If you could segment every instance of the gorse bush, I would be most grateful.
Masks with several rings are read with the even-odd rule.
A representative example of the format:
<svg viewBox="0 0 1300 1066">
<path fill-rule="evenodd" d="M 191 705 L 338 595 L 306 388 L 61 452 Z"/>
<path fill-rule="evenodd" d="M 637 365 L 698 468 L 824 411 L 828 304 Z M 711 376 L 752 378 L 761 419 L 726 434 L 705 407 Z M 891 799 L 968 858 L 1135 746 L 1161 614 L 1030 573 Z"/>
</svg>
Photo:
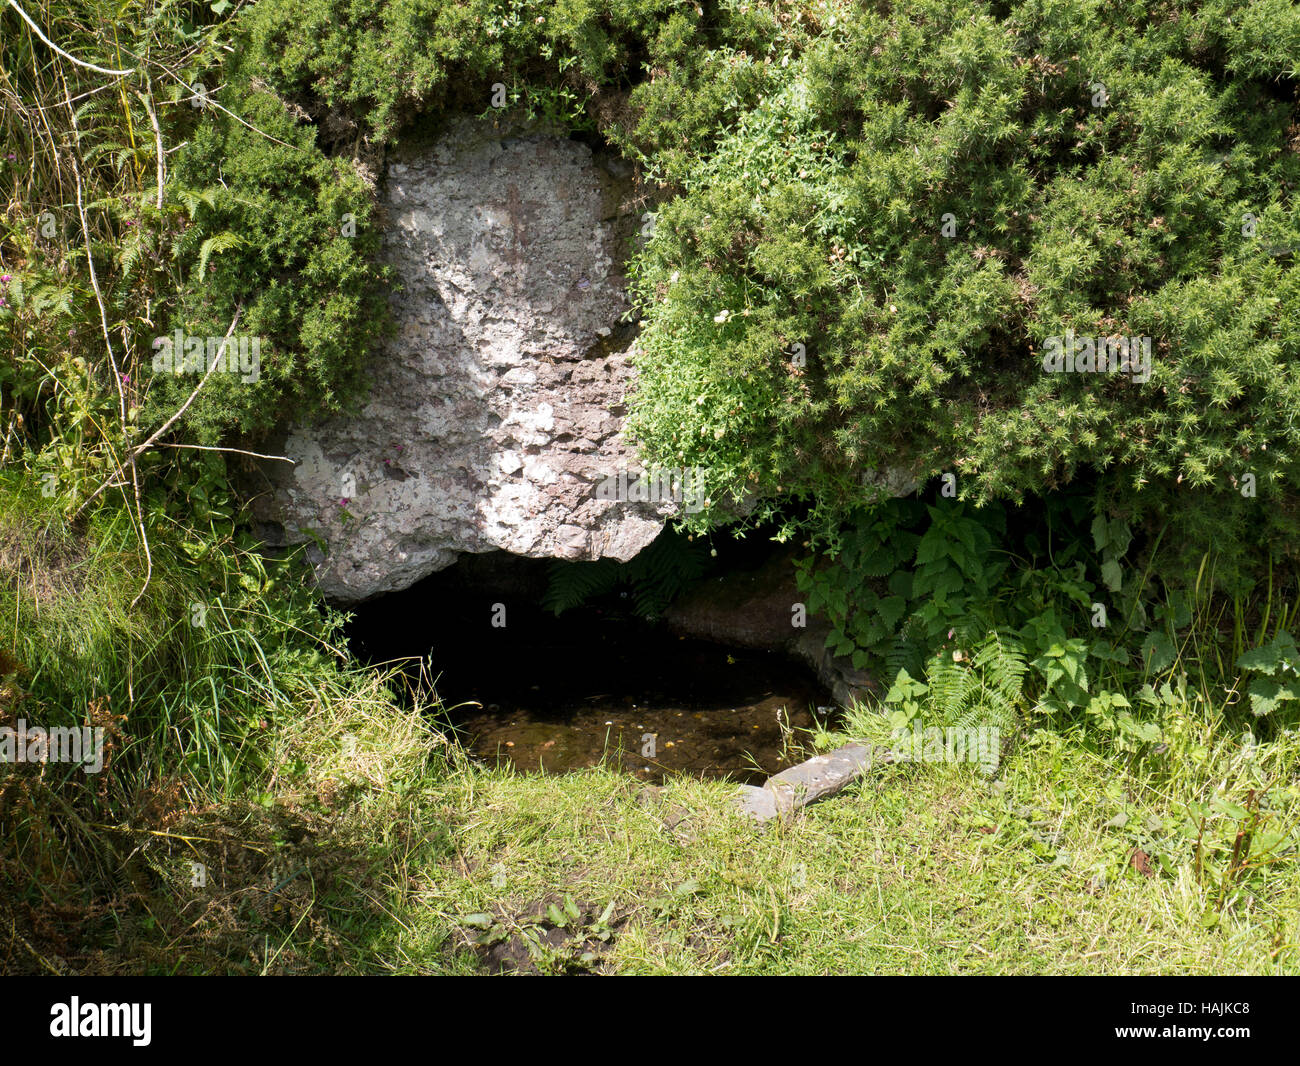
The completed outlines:
<svg viewBox="0 0 1300 1066">
<path fill-rule="evenodd" d="M 1224 5 L 1048 4 L 975 5 L 919 2 L 866 11 L 828 5 L 799 32 L 775 28 L 766 50 L 709 54 L 713 79 L 737 86 L 724 107 L 649 158 L 682 194 L 661 207 L 636 277 L 644 324 L 633 423 L 652 461 L 708 469 L 714 508 L 744 494 L 808 496 L 830 524 L 871 496 L 862 472 L 901 466 L 922 478 L 953 471 L 961 498 L 1022 500 L 1097 468 L 1115 507 L 1156 514 L 1171 505 L 1188 512 L 1183 533 L 1209 540 L 1207 514 L 1248 490 L 1256 522 L 1276 520 L 1297 472 L 1300 218 L 1291 193 L 1300 174 L 1294 66 L 1300 11 L 1285 4 Z M 1148 338 L 1151 375 L 1044 372 L 1053 339 Z M 632 97 L 649 101 L 637 132 L 655 146 L 654 128 L 701 76 L 689 67 L 657 71 Z"/>
<path fill-rule="evenodd" d="M 147 17 L 114 27 L 116 93 L 103 93 L 106 75 L 60 59 L 24 27 L 3 39 L 5 67 L 18 75 L 12 102 L 3 115 L 8 143 L 19 149 L 4 161 L 11 206 L 2 222 L 0 252 L 6 278 L 0 325 L 5 357 L 0 373 L 9 407 L 9 454 L 56 451 L 62 488 L 92 493 L 119 462 L 125 436 L 137 444 L 176 413 L 201 380 L 197 372 L 174 375 L 156 365 L 160 341 L 174 337 L 224 336 L 238 309 L 235 348 L 255 340 L 261 364 L 251 375 L 213 374 L 187 409 L 176 435 L 206 445 L 292 417 L 332 410 L 360 391 L 359 359 L 383 324 L 383 303 L 373 297 L 381 275 L 370 262 L 378 242 L 369 221 L 371 193 L 354 167 L 325 158 L 307 127 L 228 63 L 231 25 L 199 5 L 162 4 Z M 94 10 L 72 5 L 53 20 L 65 45 L 103 63 L 105 48 Z M 356 237 L 343 240 L 340 216 L 349 211 Z"/>
<path fill-rule="evenodd" d="M 237 333 L 259 338 L 260 373 L 251 382 L 233 374 L 213 375 L 188 420 L 205 444 L 225 433 L 265 431 L 287 419 L 336 411 L 364 391 L 361 362 L 370 345 L 380 340 L 388 321 L 381 286 L 385 273 L 375 263 L 379 237 L 373 222 L 373 188 L 350 159 L 325 156 L 316 145 L 314 130 L 292 117 L 281 99 L 253 83 L 237 61 L 229 72 L 231 87 L 212 97 L 227 109 L 213 112 L 178 157 L 175 169 L 177 191 L 201 232 L 216 235 L 200 246 L 198 259 L 180 291 L 174 320 L 188 333 L 203 337 L 224 335 L 237 309 L 241 312 Z M 157 377 L 149 411 L 160 416 L 182 404 L 198 380 L 192 375 Z"/>
<path fill-rule="evenodd" d="M 318 956 L 369 969 L 382 939 L 402 967 L 424 966 L 399 902 L 466 856 L 481 870 L 512 840 L 524 883 L 549 886 L 588 831 L 592 779 L 499 778 L 460 766 L 449 806 L 443 741 L 395 701 L 386 676 L 356 668 L 295 562 L 266 559 L 230 486 L 231 465 L 285 424 L 354 409 L 366 391 L 365 360 L 389 329 L 379 196 L 389 146 L 436 136 L 449 116 L 526 118 L 611 145 L 636 165 L 641 236 L 626 252 L 640 334 L 629 426 L 647 466 L 703 471 L 707 502 L 630 563 L 555 564 L 546 604 L 557 613 L 620 586 L 649 618 L 708 568 L 708 531 L 770 521 L 805 543 L 799 595 L 830 627 L 829 648 L 882 679 L 883 700 L 851 709 L 846 727 L 859 739 L 911 724 L 994 727 L 1037 754 L 960 806 L 990 811 L 988 845 L 1064 876 L 1074 862 L 1056 840 L 1067 811 L 1086 811 L 1098 894 L 1108 878 L 1178 877 L 1179 914 L 1202 892 L 1206 931 L 1222 919 L 1242 952 L 1257 944 L 1294 867 L 1294 735 L 1300 704 L 1297 461 L 1300 357 L 1298 9 L 1286 0 L 1060 0 L 753 3 L 662 0 L 163 0 L 113 7 L 88 0 L 25 0 L 23 8 L 59 53 L 8 3 L 0 15 L 0 570 L 0 720 L 107 727 L 112 765 L 100 776 L 55 763 L 1 768 L 0 919 L 26 966 L 139 952 L 145 969 L 297 970 Z M 253 375 L 160 368 L 158 342 L 176 336 L 258 342 Z M 1014 802 L 1034 762 L 1059 772 L 1057 829 Z M 771 954 L 766 894 L 739 943 L 730 913 L 700 913 L 732 936 L 729 958 Z M 536 820 L 562 794 L 576 829 L 549 872 Z M 469 876 L 440 903 L 431 957 L 446 955 L 451 899 L 486 906 Z M 1142 944 L 1171 901 L 1143 882 Z M 194 858 L 222 869 L 201 895 L 188 887 Z M 909 776 L 900 825 L 914 823 L 919 773 Z M 1044 882 L 1043 899 L 1081 888 L 1082 878 Z M 852 834 L 834 838 L 842 856 L 872 845 Z M 666 865 L 624 874 L 663 883 Z"/>
<path fill-rule="evenodd" d="M 872 472 L 903 466 L 919 478 L 955 471 L 962 499 L 1022 499 L 1097 469 L 1113 511 L 1178 512 L 1178 544 L 1203 543 L 1264 519 L 1275 542 L 1296 524 L 1281 491 L 1296 475 L 1296 252 L 1300 231 L 1290 191 L 1298 177 L 1293 59 L 1300 18 L 1290 4 L 1110 5 L 908 3 L 882 12 L 829 3 L 769 11 L 734 2 L 699 9 L 631 0 L 596 11 L 581 3 L 264 1 L 205 31 L 160 9 L 148 32 L 188 47 L 182 72 L 153 103 L 166 137 L 187 140 L 169 166 L 162 213 L 170 220 L 171 292 L 133 344 L 140 369 L 150 340 L 178 325 L 199 336 L 220 336 L 239 307 L 242 331 L 264 340 L 264 372 L 255 383 L 215 377 L 187 414 L 187 427 L 209 444 L 223 433 L 263 430 L 294 415 L 337 410 L 365 389 L 361 359 L 385 328 L 374 197 L 383 150 L 406 126 L 434 124 L 445 109 L 481 113 L 498 82 L 523 109 L 599 129 L 669 193 L 631 266 L 644 327 L 632 424 L 649 462 L 708 470 L 710 507 L 690 520 L 698 529 L 729 519 L 735 497 L 758 497 L 761 515 L 803 496 L 824 531 L 871 497 Z M 1058 337 L 1147 343 L 1150 375 L 1044 372 Z M 152 421 L 183 398 L 189 378 L 160 377 L 141 407 Z M 114 127 L 97 127 L 87 104 L 86 154 L 124 160 Z M 134 150 L 139 190 L 146 194 L 150 147 L 144 137 Z M 156 241 L 123 257 L 135 265 L 163 252 Z M 133 128 L 150 124 L 144 105 L 124 115 Z"/>
<path fill-rule="evenodd" d="M 1297 381 L 1297 144 L 1294 58 L 1300 17 L 1289 4 L 955 5 L 919 0 L 885 10 L 825 2 L 771 10 L 733 1 L 706 7 L 628 0 L 596 10 L 584 2 L 266 0 L 234 11 L 162 4 L 117 45 L 131 90 L 56 106 L 97 87 L 101 74 L 61 66 L 23 29 L 6 56 L 62 123 L 53 134 L 28 110 L 8 120 L 13 140 L 50 172 L 48 183 L 9 168 L 23 212 L 3 245 L 12 299 L 0 319 L 18 357 L 5 371 L 11 434 L 36 477 L 53 476 L 77 507 L 116 471 L 122 443 L 160 426 L 189 396 L 195 376 L 152 372 L 153 342 L 173 331 L 218 338 L 233 321 L 263 344 L 256 380 L 214 374 L 175 428 L 176 440 L 207 445 L 342 408 L 364 392 L 363 358 L 387 328 L 376 197 L 385 147 L 405 131 L 435 131 L 444 112 L 482 114 L 499 87 L 521 112 L 606 136 L 665 197 L 628 261 L 642 325 L 630 427 L 648 464 L 704 470 L 709 502 L 682 523 L 699 531 L 732 521 L 743 498 L 750 523 L 781 514 L 842 556 L 805 576 L 845 655 L 920 672 L 946 632 L 1019 634 L 1031 659 L 1075 634 L 1103 587 L 1130 654 L 1166 658 L 1153 591 L 1184 596 L 1211 544 L 1239 547 L 1215 558 L 1213 582 L 1240 599 L 1272 559 L 1294 563 Z M 1005 554 L 1006 517 L 993 503 L 1045 499 L 1054 488 L 1083 485 L 1090 495 L 1079 557 L 1058 550 L 1047 567 Z M 137 523 L 222 495 L 210 468 L 155 451 L 138 457 L 131 479 L 145 479 Z M 883 484 L 944 473 L 971 510 L 897 503 L 872 511 Z M 559 581 L 553 607 L 617 579 L 598 566 Z M 59 23 L 90 57 L 107 54 L 95 16 Z M 1071 373 L 1076 339 L 1085 367 L 1118 352 L 1133 364 Z M 56 167 L 61 135 L 77 148 L 78 174 Z M 86 283 L 85 246 L 95 258 L 104 303 Z M 61 208 L 53 238 L 39 222 L 49 205 Z M 1158 557 L 1161 571 L 1141 586 L 1120 571 L 1145 573 Z"/>
<path fill-rule="evenodd" d="M 489 103 L 492 85 L 503 84 L 517 93 L 566 86 L 573 91 L 621 90 L 640 80 L 648 42 L 657 36 L 661 22 L 698 29 L 702 18 L 694 9 L 661 0 L 617 0 L 597 6 L 582 0 L 416 0 L 400 4 L 385 0 L 310 0 L 306 3 L 265 0 L 247 11 L 244 31 L 249 73 L 318 120 L 329 115 L 320 132 L 325 141 L 365 139 L 378 145 L 395 137 L 405 124 L 451 107 L 478 113 Z"/>
</svg>

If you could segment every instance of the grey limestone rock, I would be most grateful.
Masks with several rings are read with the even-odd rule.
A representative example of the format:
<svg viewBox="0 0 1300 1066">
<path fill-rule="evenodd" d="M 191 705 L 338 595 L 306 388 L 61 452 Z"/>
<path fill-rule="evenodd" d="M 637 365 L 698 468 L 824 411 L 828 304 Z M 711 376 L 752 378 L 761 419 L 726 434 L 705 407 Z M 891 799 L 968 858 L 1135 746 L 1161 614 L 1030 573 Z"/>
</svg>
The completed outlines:
<svg viewBox="0 0 1300 1066">
<path fill-rule="evenodd" d="M 636 224 L 626 167 L 574 140 L 465 118 L 426 148 L 406 150 L 388 164 L 384 191 L 385 255 L 399 283 L 390 294 L 397 334 L 372 352 L 368 368 L 372 390 L 358 414 L 287 429 L 276 446 L 298 465 L 263 464 L 271 484 L 253 511 L 274 543 L 323 543 L 312 556 L 321 590 L 332 600 L 349 604 L 408 586 L 466 553 L 500 549 L 530 557 L 628 560 L 655 538 L 675 504 L 597 499 L 596 486 L 611 473 L 638 470 L 633 451 L 621 434 L 633 341 L 621 265 Z"/>
<path fill-rule="evenodd" d="M 859 743 L 850 743 L 827 754 L 816 756 L 769 778 L 762 786 L 740 786 L 735 800 L 742 813 L 760 822 L 787 815 L 800 808 L 839 791 L 873 766 L 878 756 L 874 749 Z"/>
</svg>

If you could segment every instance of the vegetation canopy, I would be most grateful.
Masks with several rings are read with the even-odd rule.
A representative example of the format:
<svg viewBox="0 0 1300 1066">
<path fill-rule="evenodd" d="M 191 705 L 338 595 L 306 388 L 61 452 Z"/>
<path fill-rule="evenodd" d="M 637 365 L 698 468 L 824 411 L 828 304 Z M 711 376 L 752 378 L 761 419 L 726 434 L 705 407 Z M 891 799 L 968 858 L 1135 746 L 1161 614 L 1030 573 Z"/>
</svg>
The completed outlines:
<svg viewBox="0 0 1300 1066">
<path fill-rule="evenodd" d="M 270 972 L 473 969 L 472 947 L 530 943 L 537 970 L 583 968 L 587 940 L 623 969 L 772 968 L 1090 968 L 1199 970 L 1296 967 L 1296 730 L 1300 717 L 1300 264 L 1300 8 L 1286 0 L 770 0 L 126 0 L 0 1 L 0 721 L 103 729 L 111 746 L 99 779 L 51 765 L 0 768 L 0 952 L 0 968 L 51 970 L 66 955 L 88 970 Z M 880 698 L 855 708 L 822 746 L 927 724 L 991 727 L 1006 741 L 1001 779 L 900 768 L 874 799 L 912 855 L 936 825 L 974 881 L 881 876 L 846 893 L 881 838 L 859 805 L 793 829 L 821 877 L 815 922 L 793 904 L 778 836 L 740 855 L 712 785 L 683 785 L 715 857 L 697 869 L 614 774 L 511 778 L 473 765 L 420 715 L 438 704 L 429 685 L 358 667 L 299 559 L 269 559 L 232 484 L 285 425 L 358 410 L 366 395 L 365 359 L 391 330 L 380 205 L 388 151 L 463 116 L 521 119 L 616 150 L 635 167 L 640 232 L 624 251 L 638 333 L 627 429 L 648 468 L 698 471 L 702 503 L 633 563 L 556 564 L 543 604 L 557 613 L 620 588 L 645 619 L 710 572 L 714 539 L 755 530 L 799 544 L 798 591 L 833 655 L 881 679 Z M 187 879 L 196 855 L 239 872 L 199 921 Z M 908 960 L 855 940 L 886 901 L 919 924 L 896 933 Z M 538 906 L 579 945 L 567 955 L 521 915 L 554 884 L 566 892 Z M 957 953 L 952 942 L 993 931 L 997 958 Z M 631 829 L 615 842 L 590 812 L 613 808 Z M 1142 956 L 1154 928 L 1177 948 L 1160 960 Z M 488 889 L 493 862 L 512 869 L 510 890 Z M 1085 892 L 1115 911 L 1060 907 Z"/>
</svg>

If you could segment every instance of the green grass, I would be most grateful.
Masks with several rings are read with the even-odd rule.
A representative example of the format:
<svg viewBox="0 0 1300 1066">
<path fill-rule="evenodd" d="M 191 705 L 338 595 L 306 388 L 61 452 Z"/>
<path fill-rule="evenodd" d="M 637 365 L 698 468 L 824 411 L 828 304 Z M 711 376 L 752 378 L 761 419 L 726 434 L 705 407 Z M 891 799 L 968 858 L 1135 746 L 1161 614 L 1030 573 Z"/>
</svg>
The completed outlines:
<svg viewBox="0 0 1300 1066">
<path fill-rule="evenodd" d="M 407 906 L 394 954 L 400 971 L 442 971 L 445 928 L 476 912 L 497 915 L 501 927 L 516 931 L 543 901 L 567 895 L 599 910 L 612 901 L 620 931 L 603 962 L 619 973 L 730 972 L 737 974 L 1101 974 L 1192 974 L 1300 972 L 1300 922 L 1294 858 L 1253 879 L 1212 928 L 1205 925 L 1218 885 L 1201 883 L 1189 864 L 1147 878 L 1128 862 L 1136 844 L 1131 832 L 1106 824 L 1126 810 L 1131 824 L 1177 817 L 1180 792 L 1211 788 L 1162 788 L 1140 775 L 1126 774 L 1105 758 L 1043 735 L 1008 761 L 993 784 L 959 767 L 884 768 L 859 788 L 806 810 L 793 823 L 758 829 L 730 814 L 724 785 L 679 782 L 666 799 L 687 814 L 674 832 L 664 828 L 662 805 L 638 802 L 633 781 L 597 770 L 569 777 L 508 776 L 467 770 L 447 782 L 460 819 L 453 835 L 461 862 L 429 867 Z M 1293 782 L 1273 791 L 1278 818 L 1294 832 L 1300 796 Z M 1131 803 L 1113 800 L 1114 785 L 1137 797 Z"/>
<path fill-rule="evenodd" d="M 1223 873 L 1240 824 L 1230 814 L 1212 815 L 1201 838 L 1199 873 L 1195 838 L 1179 833 L 1191 801 L 1244 803 L 1251 787 L 1266 793 L 1271 825 L 1294 840 L 1300 797 L 1294 774 L 1300 740 L 1288 735 L 1248 753 L 1233 739 L 1212 740 L 1213 723 L 1186 720 L 1167 758 L 1137 765 L 1047 732 L 1028 733 L 992 781 L 967 768 L 941 765 L 881 766 L 859 786 L 802 812 L 788 824 L 757 827 L 732 814 L 725 784 L 678 780 L 661 795 L 615 773 L 593 770 L 567 776 L 517 775 L 462 765 L 432 786 L 430 797 L 448 817 L 448 854 L 438 861 L 404 870 L 410 886 L 384 936 L 375 941 L 383 968 L 419 973 L 473 970 L 478 960 L 463 944 L 484 932 L 515 941 L 558 924 L 543 917 L 548 904 L 571 898 L 585 915 L 560 945 L 536 953 L 530 962 L 541 971 L 581 970 L 582 925 L 610 905 L 614 934 L 589 965 L 620 973 L 951 973 L 1179 974 L 1300 972 L 1300 908 L 1294 843 L 1279 846 L 1272 861 L 1234 877 L 1220 905 Z M 1203 757 L 1177 761 L 1202 747 Z"/>
<path fill-rule="evenodd" d="M 1296 226 L 1289 110 L 1272 85 L 1292 64 L 1300 21 L 1259 2 L 1226 31 L 1218 9 L 1181 5 L 1153 24 L 1117 9 L 1104 21 L 1014 4 L 1018 46 L 986 14 L 926 2 L 824 22 L 734 3 L 672 11 L 660 0 L 631 0 L 612 14 L 559 0 L 530 20 L 487 0 L 448 4 L 268 0 L 224 15 L 165 4 L 123 22 L 86 3 L 27 7 L 71 53 L 134 69 L 110 96 L 100 75 L 63 62 L 21 25 L 2 42 L 10 219 L 0 225 L 0 401 L 0 719 L 106 726 L 114 758 L 96 779 L 66 765 L 0 769 L 0 972 L 161 973 L 476 972 L 508 959 L 545 972 L 1199 973 L 1299 971 L 1295 656 L 1276 639 L 1296 623 L 1294 511 L 1272 482 L 1294 476 L 1295 335 L 1277 327 L 1300 292 L 1278 246 Z M 946 765 L 884 767 L 841 796 L 766 829 L 739 820 L 724 785 L 680 780 L 661 793 L 604 770 L 548 778 L 476 767 L 392 692 L 397 677 L 361 670 L 338 645 L 339 622 L 289 570 L 261 557 L 230 488 L 225 457 L 189 445 L 342 403 L 380 315 L 369 173 L 407 119 L 482 108 L 498 76 L 524 106 L 600 132 L 674 190 L 650 242 L 628 265 L 646 315 L 633 429 L 652 464 L 708 467 L 718 509 L 737 485 L 761 496 L 753 522 L 802 499 L 829 520 L 860 499 L 859 468 L 909 453 L 921 475 L 960 468 L 962 497 L 1014 500 L 1109 470 L 1073 539 L 1096 548 L 1086 589 L 1049 524 L 1047 572 L 1030 549 L 992 599 L 1034 604 L 1049 678 L 1068 653 L 1072 686 L 1039 698 L 978 665 L 984 700 L 1002 691 L 1008 719 L 1029 714 L 995 779 Z M 1166 342 L 1154 381 L 1172 401 L 1040 375 L 1027 351 L 1065 327 L 1106 331 L 1118 323 Z M 142 448 L 188 400 L 190 384 L 152 378 L 148 352 L 160 331 L 221 332 L 240 307 L 240 324 L 279 352 L 256 390 L 214 378 L 155 448 Z M 1142 640 L 1142 673 L 1095 645 L 1082 686 L 1082 638 L 1054 630 L 1049 607 L 1100 599 Z M 1091 70 L 1116 69 L 1114 105 L 1088 109 L 1078 87 Z M 933 581 L 911 591 L 935 635 L 951 630 Z M 1247 203 L 1262 214 L 1267 241 L 1241 242 L 1234 218 Z M 1084 293 L 1066 235 L 1101 251 Z M 857 611 L 872 609 L 853 575 L 826 590 Z M 848 734 L 884 741 L 884 719 L 861 711 Z M 1130 70 L 1132 50 L 1166 60 L 1158 79 Z M 967 221 L 952 246 L 934 232 L 946 210 Z M 199 80 L 235 112 L 190 105 Z M 933 669 L 922 718 L 947 714 Z M 1109 197 L 1115 227 L 1096 229 L 1097 199 Z M 1170 91 L 1193 110 L 1169 125 Z M 1236 487 L 1245 472 L 1259 477 L 1260 500 Z"/>
<path fill-rule="evenodd" d="M 1096 730 L 1022 729 L 992 780 L 969 766 L 880 765 L 862 782 L 780 824 L 757 827 L 733 813 L 727 784 L 679 779 L 660 792 L 613 772 L 593 769 L 565 776 L 513 774 L 476 765 L 394 697 L 395 676 L 327 663 L 269 672 L 244 694 L 247 717 L 263 709 L 266 722 L 247 734 L 255 750 L 239 779 L 214 788 L 190 771 L 107 783 L 107 799 L 50 788 L 32 793 L 43 832 L 10 801 L 5 836 L 0 942 L 12 945 L 0 967 L 17 972 L 66 968 L 83 973 L 474 973 L 495 967 L 501 956 L 541 972 L 676 973 L 1300 973 L 1300 894 L 1297 883 L 1300 735 L 1276 721 L 1258 746 L 1244 746 L 1239 728 L 1250 719 L 1196 695 L 1166 700 L 1157 714 L 1165 748 L 1112 748 Z M 854 737 L 886 743 L 888 721 L 861 708 L 826 746 Z M 80 900 L 54 926 L 25 922 L 23 907 Z M 1232 851 L 1253 807 L 1263 813 L 1247 848 Z M 205 865 L 206 884 L 193 885 L 193 862 Z M 40 813 L 71 810 L 77 825 Z"/>
</svg>

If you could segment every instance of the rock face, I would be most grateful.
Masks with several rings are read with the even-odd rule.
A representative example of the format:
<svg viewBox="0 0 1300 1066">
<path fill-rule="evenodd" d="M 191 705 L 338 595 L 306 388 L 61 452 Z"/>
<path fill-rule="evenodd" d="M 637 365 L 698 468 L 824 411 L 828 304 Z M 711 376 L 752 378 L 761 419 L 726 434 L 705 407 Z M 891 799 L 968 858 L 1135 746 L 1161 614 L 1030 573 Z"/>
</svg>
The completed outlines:
<svg viewBox="0 0 1300 1066">
<path fill-rule="evenodd" d="M 639 468 L 621 433 L 631 336 L 619 323 L 628 308 L 620 265 L 636 226 L 626 165 L 598 157 L 580 142 L 538 132 L 493 130 L 485 121 L 464 120 L 429 147 L 392 159 L 387 169 L 385 257 L 397 276 L 391 299 L 398 330 L 371 358 L 371 394 L 359 414 L 288 431 L 279 452 L 298 464 L 266 463 L 271 489 L 254 504 L 268 540 L 286 545 L 320 537 L 326 548 L 310 548 L 323 593 L 339 603 L 356 602 L 404 587 L 453 562 L 459 553 L 501 549 L 524 556 L 572 559 L 630 558 L 657 536 L 674 505 L 597 499 L 595 485 L 611 474 Z"/>
</svg>

